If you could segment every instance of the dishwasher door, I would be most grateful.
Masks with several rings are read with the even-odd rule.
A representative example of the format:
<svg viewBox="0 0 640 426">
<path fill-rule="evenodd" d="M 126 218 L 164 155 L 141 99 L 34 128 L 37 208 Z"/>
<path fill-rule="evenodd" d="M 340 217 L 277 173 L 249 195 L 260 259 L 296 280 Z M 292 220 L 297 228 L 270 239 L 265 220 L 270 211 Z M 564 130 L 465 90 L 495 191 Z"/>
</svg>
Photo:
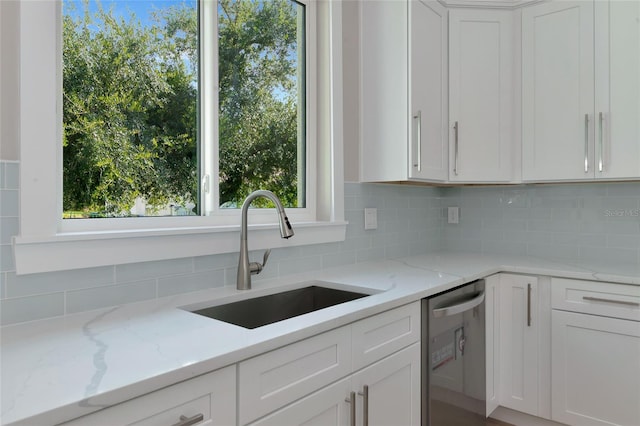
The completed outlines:
<svg viewBox="0 0 640 426">
<path fill-rule="evenodd" d="M 485 337 L 484 280 L 479 280 L 422 301 L 423 335 L 422 343 L 423 389 L 422 422 L 425 426 L 485 425 L 486 386 Z"/>
</svg>

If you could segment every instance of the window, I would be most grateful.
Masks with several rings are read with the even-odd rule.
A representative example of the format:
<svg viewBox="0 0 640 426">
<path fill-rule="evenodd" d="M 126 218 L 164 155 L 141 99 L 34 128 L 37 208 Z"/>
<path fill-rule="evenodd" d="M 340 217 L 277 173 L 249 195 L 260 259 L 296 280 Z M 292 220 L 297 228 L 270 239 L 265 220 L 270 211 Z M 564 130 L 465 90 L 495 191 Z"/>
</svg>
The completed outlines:
<svg viewBox="0 0 640 426">
<path fill-rule="evenodd" d="M 286 208 L 306 208 L 307 186 L 307 45 L 307 6 L 294 0 L 229 0 L 207 1 L 187 0 L 63 0 L 63 218 L 195 215 L 214 215 L 225 209 L 238 209 L 249 193 L 257 189 L 268 189 L 277 194 Z M 257 200 L 255 206 L 267 206 L 266 200 Z"/>
<path fill-rule="evenodd" d="M 217 85 L 220 77 L 218 19 L 219 4 L 214 0 L 202 0 L 198 8 L 198 82 L 197 159 L 197 178 L 190 181 L 200 199 L 190 199 L 198 215 L 147 217 L 130 217 L 78 220 L 62 219 L 64 190 L 63 119 L 63 26 L 64 14 L 61 0 L 44 0 L 36 2 L 20 2 L 20 116 L 21 198 L 20 202 L 21 234 L 15 239 L 14 250 L 17 273 L 30 273 L 230 252 L 236 251 L 238 246 L 239 214 L 236 203 L 226 201 L 217 188 L 227 178 L 218 160 L 218 150 L 223 144 L 219 124 L 224 117 L 223 84 Z M 304 85 L 287 80 L 269 91 L 277 99 L 286 99 L 285 88 L 296 94 L 296 120 L 288 125 L 296 128 L 296 173 L 304 178 L 296 180 L 296 207 L 288 207 L 287 211 L 297 235 L 285 243 L 272 228 L 278 227 L 272 209 L 252 209 L 250 213 L 250 250 L 344 240 L 346 222 L 343 215 L 341 11 L 341 2 L 308 0 L 303 3 L 287 1 L 296 11 L 296 53 L 281 53 L 292 61 L 296 55 L 296 79 L 304 73 Z M 182 191 L 159 199 L 152 209 L 178 203 Z M 174 66 L 194 67 L 194 60 L 185 54 Z M 130 191 L 129 199 L 153 198 L 141 191 Z M 149 156 L 147 152 L 130 151 L 132 155 Z M 256 170 L 247 160 L 243 159 L 245 168 Z M 298 59 L 302 43 L 305 59 Z M 303 15 L 305 32 L 301 32 L 300 22 Z M 299 137 L 302 128 L 307 130 L 304 138 Z M 176 36 L 185 36 L 187 32 L 175 32 Z M 116 0 L 103 0 L 103 6 Z M 103 203 L 105 212 L 109 210 L 108 203 Z M 112 208 L 111 213 L 125 210 Z M 187 88 L 196 90 L 195 83 Z M 261 59 L 269 54 L 257 54 Z"/>
</svg>

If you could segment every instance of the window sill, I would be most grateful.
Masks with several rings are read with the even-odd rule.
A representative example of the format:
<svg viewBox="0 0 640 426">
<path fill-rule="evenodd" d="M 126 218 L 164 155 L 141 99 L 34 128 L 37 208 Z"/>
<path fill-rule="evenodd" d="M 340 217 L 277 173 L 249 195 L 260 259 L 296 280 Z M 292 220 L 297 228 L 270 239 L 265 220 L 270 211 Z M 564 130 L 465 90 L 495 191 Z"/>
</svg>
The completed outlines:
<svg viewBox="0 0 640 426">
<path fill-rule="evenodd" d="M 219 254 L 239 251 L 239 226 L 233 226 L 146 230 L 66 233 L 44 238 L 26 237 L 14 237 L 14 254 L 17 274 L 28 274 L 122 264 Z M 295 236 L 287 240 L 280 238 L 277 225 L 249 225 L 249 249 L 254 250 L 344 241 L 347 222 L 340 222 L 321 222 L 293 223 Z"/>
</svg>

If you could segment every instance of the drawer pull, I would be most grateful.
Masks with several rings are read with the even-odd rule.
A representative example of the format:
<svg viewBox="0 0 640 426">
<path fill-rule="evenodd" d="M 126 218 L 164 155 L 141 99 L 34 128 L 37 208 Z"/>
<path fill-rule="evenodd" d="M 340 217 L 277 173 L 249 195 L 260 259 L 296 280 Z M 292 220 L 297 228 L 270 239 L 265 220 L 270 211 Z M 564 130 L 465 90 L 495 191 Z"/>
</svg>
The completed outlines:
<svg viewBox="0 0 640 426">
<path fill-rule="evenodd" d="M 457 177 L 458 173 L 458 169 L 459 147 L 459 128 L 458 121 L 456 121 L 453 127 L 454 129 L 454 136 L 455 134 L 454 141 L 454 173 Z"/>
<path fill-rule="evenodd" d="M 531 327 L 532 322 L 531 307 L 531 300 L 532 286 L 529 282 L 527 285 L 527 327 Z"/>
<path fill-rule="evenodd" d="M 356 426 L 356 394 L 353 390 L 350 394 L 349 398 L 346 398 L 345 401 L 346 402 L 350 404 L 350 421 L 349 425 L 352 426 Z"/>
<path fill-rule="evenodd" d="M 619 304 L 627 306 L 631 306 L 640 307 L 640 303 L 636 302 L 618 300 L 602 298 L 586 296 L 583 296 L 583 300 L 588 301 L 606 302 L 609 303 Z"/>
<path fill-rule="evenodd" d="M 421 171 L 421 149 L 422 141 L 421 132 L 422 134 L 421 127 L 421 111 L 420 109 L 414 117 L 413 115 L 413 119 L 417 121 L 417 128 L 416 132 L 417 142 L 417 160 L 413 165 L 419 171 Z"/>
<path fill-rule="evenodd" d="M 363 387 L 363 391 L 362 392 L 358 392 L 359 395 L 363 396 L 363 426 L 369 426 L 369 389 L 368 385 L 364 385 Z"/>
<path fill-rule="evenodd" d="M 204 420 L 204 414 L 203 416 L 202 412 L 191 417 L 187 417 L 183 415 L 182 414 L 179 418 L 180 421 L 171 426 L 191 426 L 201 422 Z"/>
</svg>

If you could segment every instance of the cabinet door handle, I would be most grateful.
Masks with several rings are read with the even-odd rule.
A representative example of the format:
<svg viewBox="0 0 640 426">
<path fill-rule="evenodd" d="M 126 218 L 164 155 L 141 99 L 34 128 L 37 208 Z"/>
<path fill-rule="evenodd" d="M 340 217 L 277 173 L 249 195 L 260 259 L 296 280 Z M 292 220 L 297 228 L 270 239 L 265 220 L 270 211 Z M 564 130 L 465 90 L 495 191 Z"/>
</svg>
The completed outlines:
<svg viewBox="0 0 640 426">
<path fill-rule="evenodd" d="M 588 173 L 589 169 L 589 162 L 588 155 L 589 151 L 588 147 L 589 141 L 589 115 L 585 113 L 584 132 L 584 169 L 585 173 Z"/>
<path fill-rule="evenodd" d="M 358 392 L 359 395 L 363 396 L 363 426 L 368 426 L 369 422 L 368 417 L 369 419 L 369 389 L 368 385 L 364 385 L 363 387 L 363 391 L 362 392 Z"/>
<path fill-rule="evenodd" d="M 532 286 L 529 282 L 529 284 L 527 284 L 527 326 L 530 327 L 532 322 L 531 311 L 531 300 Z"/>
<path fill-rule="evenodd" d="M 459 148 L 459 126 L 458 121 L 456 121 L 453 126 L 454 130 L 454 174 L 458 176 L 458 170 Z"/>
<path fill-rule="evenodd" d="M 183 415 L 182 414 L 179 418 L 180 421 L 171 426 L 191 426 L 201 422 L 204 420 L 204 414 L 203 416 L 202 412 L 191 417 L 187 417 Z"/>
<path fill-rule="evenodd" d="M 418 110 L 417 115 L 413 116 L 413 120 L 417 120 L 416 141 L 417 139 L 417 161 L 414 162 L 413 166 L 417 168 L 421 172 L 421 148 L 422 144 L 421 135 L 421 110 Z"/>
<path fill-rule="evenodd" d="M 609 303 L 619 304 L 623 305 L 628 306 L 640 307 L 640 303 L 628 301 L 616 300 L 612 299 L 602 298 L 587 296 L 583 296 L 583 300 L 588 301 L 606 302 Z"/>
<path fill-rule="evenodd" d="M 346 402 L 351 405 L 350 406 L 350 426 L 356 426 L 356 393 L 352 390 L 349 397 L 345 399 L 345 403 Z"/>
<path fill-rule="evenodd" d="M 604 153 L 603 142 L 603 122 L 604 118 L 602 112 L 600 112 L 599 115 L 599 161 L 598 166 L 599 172 L 603 172 Z"/>
</svg>

